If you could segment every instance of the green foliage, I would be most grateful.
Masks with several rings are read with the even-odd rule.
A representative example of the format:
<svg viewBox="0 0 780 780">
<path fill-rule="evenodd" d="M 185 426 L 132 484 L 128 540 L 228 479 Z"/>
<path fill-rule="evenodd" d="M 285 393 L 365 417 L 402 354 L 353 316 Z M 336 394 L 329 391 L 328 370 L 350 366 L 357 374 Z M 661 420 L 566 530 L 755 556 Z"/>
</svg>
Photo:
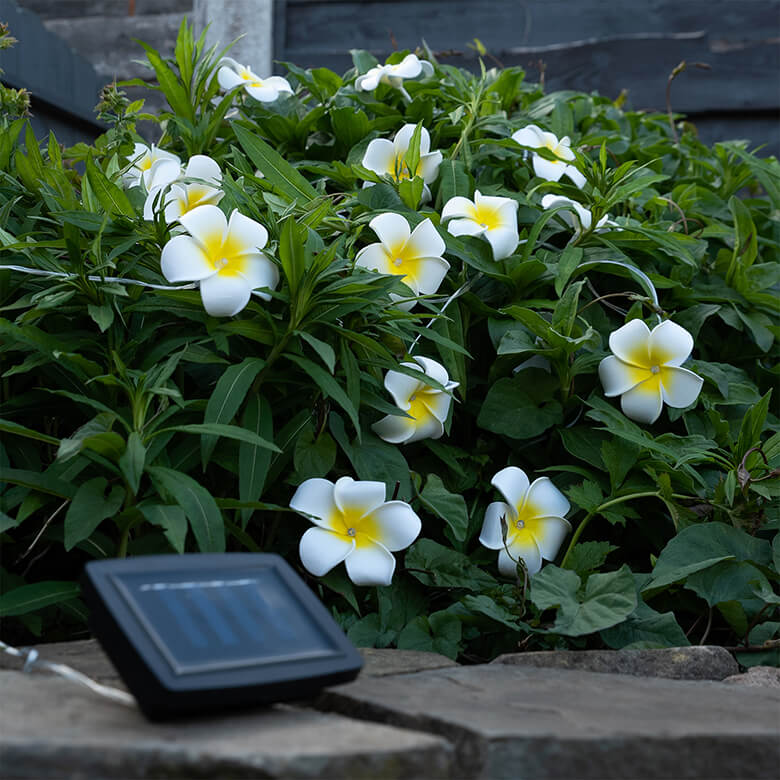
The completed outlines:
<svg viewBox="0 0 780 780">
<path fill-rule="evenodd" d="M 294 93 L 264 104 L 237 90 L 221 97 L 216 76 L 219 57 L 184 23 L 171 60 L 143 47 L 170 109 L 151 117 L 110 84 L 97 108 L 112 128 L 93 145 L 61 150 L 55 137 L 37 141 L 24 119 L 0 116 L 0 264 L 36 272 L 0 269 L 0 615 L 9 638 L 68 638 L 84 630 L 76 580 L 89 558 L 166 552 L 244 550 L 279 552 L 302 571 L 356 644 L 435 651 L 453 658 L 486 659 L 518 647 L 664 647 L 706 640 L 730 646 L 767 645 L 766 653 L 739 654 L 741 663 L 777 662 L 780 450 L 777 413 L 780 165 L 732 141 L 705 147 L 686 123 L 676 141 L 665 116 L 630 111 L 604 97 L 570 91 L 546 94 L 518 68 L 471 73 L 434 63 L 434 77 L 360 92 L 354 78 L 377 64 L 368 52 L 353 51 L 354 68 L 344 75 L 287 64 Z M 166 289 L 159 255 L 180 227 L 143 218 L 144 189 L 126 184 L 140 118 L 160 122 L 160 147 L 183 158 L 206 153 L 221 166 L 224 213 L 235 209 L 268 228 L 266 254 L 280 271 L 278 287 L 231 318 L 208 316 L 196 289 Z M 301 569 L 296 546 L 310 522 L 287 508 L 295 489 L 307 479 L 345 477 L 384 482 L 388 497 L 409 502 L 422 521 L 422 534 L 398 559 L 393 583 L 381 588 L 354 587 L 340 566 L 318 580 Z M 687 409 L 669 409 L 652 425 L 636 424 L 605 396 L 597 374 L 612 332 L 632 318 L 675 320 L 695 337 L 691 368 L 705 380 L 698 402 Z M 571 502 L 569 546 L 537 574 L 505 580 L 478 539 L 488 504 L 501 498 L 489 481 L 508 464 L 551 479 Z M 450 269 L 437 293 L 406 312 L 393 305 L 391 295 L 409 294 L 398 278 L 355 267 L 356 253 L 376 239 L 367 223 L 387 210 L 403 215 L 413 227 L 429 217 L 444 241 Z M 382 384 L 388 370 L 419 377 L 407 364 L 411 355 L 434 358 L 458 384 L 443 438 L 393 446 L 377 436 L 371 426 L 387 414 L 402 414 Z M 512 254 L 496 262 L 487 241 L 450 234 L 441 223 L 441 208 L 454 196 L 473 198 L 475 191 L 516 200 L 520 243 Z M 541 180 L 510 135 L 530 122 L 571 139 L 586 186 Z M 406 123 L 416 128 L 394 180 L 362 166 L 370 141 L 393 136 Z M 542 195 L 577 198 L 593 215 L 593 227 L 573 235 L 560 209 L 542 209 Z M 421 164 L 423 127 L 443 157 L 435 181 L 408 175 Z M 620 229 L 595 228 L 608 214 Z"/>
</svg>

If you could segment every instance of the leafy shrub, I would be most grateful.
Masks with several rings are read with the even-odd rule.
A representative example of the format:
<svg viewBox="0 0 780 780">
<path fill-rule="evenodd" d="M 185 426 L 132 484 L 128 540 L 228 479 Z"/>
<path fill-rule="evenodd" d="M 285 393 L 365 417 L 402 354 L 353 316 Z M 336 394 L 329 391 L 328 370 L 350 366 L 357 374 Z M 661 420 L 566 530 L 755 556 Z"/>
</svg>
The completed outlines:
<svg viewBox="0 0 780 780">
<path fill-rule="evenodd" d="M 172 111 L 151 118 L 109 86 L 99 108 L 112 127 L 93 144 L 62 150 L 53 135 L 41 146 L 23 119 L 3 119 L 0 141 L 0 413 L 2 481 L 0 610 L 7 638 L 82 636 L 85 616 L 75 580 L 89 558 L 187 551 L 274 551 L 298 566 L 298 543 L 311 523 L 288 506 L 299 487 L 311 478 L 375 480 L 412 507 L 423 528 L 385 587 L 355 587 L 341 565 L 308 580 L 357 644 L 423 649 L 476 660 L 517 648 L 667 646 L 704 640 L 770 649 L 740 656 L 745 663 L 772 661 L 778 628 L 780 437 L 772 390 L 777 382 L 780 166 L 732 140 L 707 148 L 678 117 L 629 111 L 605 97 L 568 91 L 546 94 L 517 68 L 469 73 L 441 64 L 401 81 L 413 60 L 396 53 L 382 70 L 367 52 L 353 51 L 354 68 L 345 75 L 288 64 L 290 92 L 278 83 L 266 103 L 235 87 L 223 96 L 221 64 L 184 25 L 172 61 L 145 50 Z M 193 214 L 169 223 L 165 211 L 176 186 L 184 204 L 207 184 L 223 193 L 208 202 L 265 226 L 266 281 L 245 288 L 264 288 L 233 316 L 211 316 L 202 276 L 164 278 L 160 259 L 193 241 L 180 225 L 195 225 Z M 684 366 L 704 381 L 699 398 L 638 425 L 604 394 L 598 372 L 615 330 L 644 318 L 652 326 L 669 319 L 693 336 L 693 359 Z M 534 573 L 522 557 L 509 578 L 498 571 L 495 552 L 478 544 L 488 506 L 500 499 L 490 480 L 509 465 L 552 480 L 574 529 L 557 560 Z M 437 290 L 371 268 L 377 216 L 399 214 L 411 229 L 430 219 L 429 240 L 443 247 L 438 268 L 449 266 Z M 423 382 L 447 407 L 427 435 L 394 445 L 376 435 L 403 418 L 385 385 L 387 371 Z M 154 187 L 156 149 L 143 151 L 134 124 L 141 118 L 161 123 L 160 148 L 185 160 L 206 154 L 218 164 L 221 181 L 190 174 Z M 449 227 L 475 195 L 510 199 L 511 226 L 501 245 Z M 406 126 L 392 176 L 371 169 L 370 143 L 393 138 Z M 500 506 L 492 511 L 500 545 L 513 534 Z M 555 182 L 536 173 L 567 165 Z"/>
</svg>

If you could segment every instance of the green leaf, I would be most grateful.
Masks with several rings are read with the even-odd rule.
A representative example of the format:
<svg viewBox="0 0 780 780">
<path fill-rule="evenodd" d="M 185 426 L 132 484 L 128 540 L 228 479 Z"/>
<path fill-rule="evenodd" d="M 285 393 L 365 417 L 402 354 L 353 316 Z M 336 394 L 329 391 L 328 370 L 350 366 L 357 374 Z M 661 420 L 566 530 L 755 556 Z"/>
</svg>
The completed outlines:
<svg viewBox="0 0 780 780">
<path fill-rule="evenodd" d="M 123 215 L 133 220 L 136 216 L 135 210 L 123 190 L 116 184 L 110 180 L 94 162 L 90 154 L 86 160 L 86 177 L 93 192 L 108 215 Z"/>
<path fill-rule="evenodd" d="M 438 653 L 454 660 L 459 655 L 462 630 L 461 621 L 458 616 L 446 610 L 432 613 L 429 617 L 419 616 L 407 624 L 399 635 L 397 642 L 398 649 L 404 649 Z"/>
<path fill-rule="evenodd" d="M 595 511 L 603 501 L 604 497 L 600 487 L 596 482 L 587 480 L 582 483 L 571 487 L 566 490 L 566 495 L 579 507 L 588 513 Z"/>
<path fill-rule="evenodd" d="M 204 417 L 204 424 L 225 424 L 230 422 L 237 413 L 257 375 L 266 363 L 262 359 L 247 357 L 240 364 L 228 366 L 218 381 L 214 390 L 208 401 Z M 202 463 L 204 470 L 216 445 L 217 437 L 206 435 L 202 441 Z"/>
<path fill-rule="evenodd" d="M 375 647 L 377 638 L 379 633 L 379 614 L 373 613 L 352 624 L 346 633 L 350 641 L 357 647 Z"/>
<path fill-rule="evenodd" d="M 531 579 L 531 600 L 540 609 L 558 608 L 558 613 L 552 631 L 567 636 L 583 636 L 611 627 L 621 622 L 633 612 L 637 604 L 637 597 L 632 574 L 627 565 L 622 566 L 618 571 L 592 575 L 588 578 L 584 593 L 580 593 L 580 578 L 572 571 L 559 568 L 548 564 Z"/>
<path fill-rule="evenodd" d="M 344 568 L 339 566 L 332 569 L 327 573 L 318 579 L 320 583 L 334 592 L 342 596 L 350 605 L 359 616 L 360 610 L 355 594 L 353 585 Z"/>
<path fill-rule="evenodd" d="M 201 424 L 183 424 L 157 430 L 155 436 L 168 432 L 179 432 L 212 437 L 223 437 L 265 448 L 275 452 L 282 452 L 275 444 L 240 426 L 216 423 L 205 423 Z"/>
<path fill-rule="evenodd" d="M 109 496 L 104 496 L 109 483 L 102 477 L 96 477 L 82 484 L 76 492 L 66 514 L 64 522 L 64 543 L 66 551 L 71 550 L 76 544 L 89 537 L 96 528 L 106 519 L 116 514 L 124 501 L 126 491 L 118 486 L 112 487 Z"/>
<path fill-rule="evenodd" d="M 336 357 L 333 349 L 330 345 L 306 332 L 296 331 L 296 335 L 299 336 L 311 346 L 329 370 L 332 375 L 335 371 Z"/>
<path fill-rule="evenodd" d="M 461 602 L 468 610 L 488 618 L 504 627 L 509 629 L 514 632 L 533 632 L 531 627 L 519 620 L 519 617 L 502 605 L 496 602 L 496 600 L 487 595 L 469 595 L 464 597 Z"/>
<path fill-rule="evenodd" d="M 163 529 L 164 533 L 174 550 L 180 554 L 184 552 L 187 532 L 187 519 L 185 513 L 179 506 L 154 503 L 142 503 L 137 506 L 148 522 Z"/>
<path fill-rule="evenodd" d="M 629 616 L 627 620 L 612 627 L 601 631 L 600 635 L 607 646 L 616 649 L 626 649 L 682 647 L 690 644 L 684 632 L 678 623 L 673 612 L 659 613 L 651 610 L 653 614 L 642 617 Z"/>
<path fill-rule="evenodd" d="M 126 443 L 122 436 L 110 430 L 116 418 L 115 414 L 107 412 L 101 412 L 92 419 L 75 431 L 70 437 L 62 439 L 58 449 L 56 458 L 58 462 L 65 462 L 75 457 L 85 449 L 91 449 L 117 463 L 125 449 Z"/>
<path fill-rule="evenodd" d="M 0 475 L 0 479 L 4 482 L 25 487 L 62 498 L 71 498 L 76 492 L 75 486 L 65 480 L 46 472 L 42 473 L 34 471 L 8 468 L 4 467 Z"/>
<path fill-rule="evenodd" d="M 307 426 L 297 438 L 293 455 L 293 459 L 297 477 L 301 481 L 313 477 L 326 477 L 334 465 L 337 453 L 337 445 L 333 438 L 324 430 L 316 437 L 313 426 Z"/>
<path fill-rule="evenodd" d="M 240 125 L 234 124 L 233 129 L 242 147 L 256 168 L 260 170 L 266 178 L 277 191 L 292 201 L 298 200 L 300 206 L 318 198 L 319 194 L 305 178 L 277 152 L 270 146 L 255 135 Z"/>
<path fill-rule="evenodd" d="M 458 196 L 470 198 L 472 194 L 471 181 L 465 165 L 462 160 L 448 158 L 443 160 L 439 168 L 439 198 L 441 205 L 445 204 L 452 198 Z"/>
<path fill-rule="evenodd" d="M 441 519 L 449 526 L 455 539 L 460 542 L 465 540 L 469 522 L 466 502 L 462 495 L 449 492 L 445 487 L 441 479 L 435 474 L 430 474 L 422 491 L 419 495 L 421 501 L 426 508 Z"/>
<path fill-rule="evenodd" d="M 146 455 L 146 450 L 138 433 L 134 430 L 129 436 L 127 442 L 126 450 L 119 459 L 119 466 L 134 495 L 138 493 L 140 482 L 143 472 Z"/>
<path fill-rule="evenodd" d="M 538 436 L 551 427 L 562 422 L 562 407 L 557 400 L 537 401 L 528 393 L 529 389 L 523 378 L 517 376 L 512 378 L 501 378 L 492 385 L 488 392 L 477 419 L 477 425 L 486 430 L 515 439 L 530 439 Z"/>
<path fill-rule="evenodd" d="M 243 441 L 239 446 L 239 496 L 241 501 L 253 502 L 259 500 L 263 492 L 273 453 L 267 448 Z M 263 395 L 256 395 L 248 399 L 241 422 L 244 429 L 259 436 L 268 441 L 273 441 L 273 417 L 270 405 Z M 242 521 L 245 525 L 251 515 L 251 510 L 242 510 Z"/>
<path fill-rule="evenodd" d="M 147 57 L 155 72 L 159 84 L 175 115 L 186 118 L 192 122 L 195 118 L 193 108 L 184 86 L 169 65 L 162 59 L 157 51 L 142 41 L 137 41 L 146 51 Z"/>
<path fill-rule="evenodd" d="M 583 248 L 572 246 L 566 246 L 561 254 L 558 263 L 554 286 L 556 294 L 560 296 L 571 276 L 582 261 L 584 253 Z M 581 283 L 577 291 L 577 297 L 582 285 Z"/>
<path fill-rule="evenodd" d="M 619 439 L 612 439 L 601 443 L 601 453 L 602 459 L 609 473 L 611 486 L 614 492 L 618 489 L 638 459 L 640 452 L 640 447 L 634 443 Z"/>
<path fill-rule="evenodd" d="M 650 581 L 645 587 L 644 591 L 654 590 L 683 580 L 696 572 L 701 571 L 727 560 L 749 561 L 762 566 L 770 566 L 772 559 L 772 551 L 769 542 L 753 537 L 741 530 L 719 522 L 710 522 L 690 526 L 684 529 L 670 540 L 659 556 Z"/>
<path fill-rule="evenodd" d="M 148 471 L 154 482 L 171 496 L 186 514 L 195 537 L 198 548 L 201 552 L 225 552 L 225 530 L 222 515 L 211 493 L 186 474 L 172 469 L 161 467 L 149 467 Z"/>
<path fill-rule="evenodd" d="M 568 555 L 565 568 L 573 570 L 580 576 L 587 574 L 601 567 L 610 553 L 619 548 L 607 542 L 601 541 L 588 541 L 575 544 L 571 551 Z"/>
<path fill-rule="evenodd" d="M 743 603 L 756 600 L 754 587 L 771 589 L 765 576 L 754 565 L 745 561 L 740 562 L 731 560 L 721 562 L 689 575 L 686 580 L 685 587 L 693 591 L 713 607 L 723 602 L 736 601 Z"/>
<path fill-rule="evenodd" d="M 423 584 L 430 587 L 447 588 L 462 588 L 474 592 L 480 592 L 497 586 L 497 581 L 491 576 L 473 563 L 467 555 L 428 539 L 423 538 L 417 540 L 406 553 L 405 565 L 410 574 Z"/>
<path fill-rule="evenodd" d="M 39 432 L 21 425 L 12 421 L 0 419 L 0 432 L 8 434 L 18 435 L 27 438 L 53 445 L 59 445 L 60 441 L 56 438 Z"/>
<path fill-rule="evenodd" d="M 348 415 L 359 435 L 361 430 L 358 417 L 358 413 L 352 402 L 340 384 L 328 373 L 310 360 L 287 352 L 284 357 L 301 367 L 321 390 L 324 396 L 332 398 Z"/>
<path fill-rule="evenodd" d="M 51 605 L 68 601 L 79 596 L 80 590 L 78 583 L 63 581 L 47 581 L 18 587 L 0 596 L 0 617 L 6 617 L 24 615 Z"/>
<path fill-rule="evenodd" d="M 110 327 L 114 320 L 114 310 L 111 304 L 107 303 L 101 305 L 93 304 L 88 304 L 87 309 L 90 316 L 98 326 L 101 332 L 105 332 Z"/>
</svg>

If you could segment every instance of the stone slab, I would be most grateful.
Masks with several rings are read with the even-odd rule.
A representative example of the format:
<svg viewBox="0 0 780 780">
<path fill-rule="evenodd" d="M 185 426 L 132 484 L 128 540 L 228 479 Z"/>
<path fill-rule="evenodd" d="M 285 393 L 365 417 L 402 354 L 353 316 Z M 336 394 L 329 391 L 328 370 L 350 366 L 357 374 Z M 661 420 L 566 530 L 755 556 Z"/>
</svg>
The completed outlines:
<svg viewBox="0 0 780 780">
<path fill-rule="evenodd" d="M 724 683 L 731 684 L 761 687 L 780 689 L 780 668 L 768 666 L 756 666 L 748 669 L 745 673 L 733 675 L 723 680 Z"/>
<path fill-rule="evenodd" d="M 32 675 L 0 670 L 0 776 L 5 780 L 20 778 L 123 778 L 279 778 L 426 778 L 450 776 L 452 747 L 442 738 L 395 727 L 281 705 L 224 716 L 162 724 L 147 722 L 138 710 L 99 697 L 65 679 L 44 675 Z"/>
<path fill-rule="evenodd" d="M 686 681 L 491 664 L 479 666 L 450 668 L 390 677 L 368 677 L 326 690 L 317 701 L 319 708 L 444 736 L 456 746 L 456 776 L 494 780 L 529 778 L 776 778 L 780 759 L 780 692 L 732 686 L 718 682 Z"/>
<path fill-rule="evenodd" d="M 458 666 L 456 662 L 445 656 L 437 653 L 411 650 L 364 648 L 358 648 L 364 660 L 364 666 L 360 673 L 361 676 L 383 676 L 412 673 L 421 671 Z"/>
<path fill-rule="evenodd" d="M 731 654 L 721 646 L 691 646 L 685 647 L 654 649 L 563 651 L 545 651 L 507 654 L 498 657 L 492 663 L 521 666 L 572 669 L 584 671 L 691 680 L 722 680 L 729 676 L 738 674 L 739 666 Z"/>
</svg>

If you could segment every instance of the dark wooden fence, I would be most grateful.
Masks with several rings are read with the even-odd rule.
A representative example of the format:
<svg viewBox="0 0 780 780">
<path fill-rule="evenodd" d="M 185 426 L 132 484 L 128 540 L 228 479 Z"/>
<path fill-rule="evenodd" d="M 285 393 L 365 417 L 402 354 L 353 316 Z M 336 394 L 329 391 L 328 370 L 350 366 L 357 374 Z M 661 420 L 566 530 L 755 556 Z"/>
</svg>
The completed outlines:
<svg viewBox="0 0 780 780">
<path fill-rule="evenodd" d="M 767 151 L 780 155 L 780 3 L 776 0 L 387 0 L 380 2 L 347 2 L 343 0 L 275 0 L 275 59 L 291 61 L 305 67 L 326 66 L 341 72 L 350 66 L 348 48 L 366 48 L 382 58 L 396 48 L 415 48 L 423 39 L 442 61 L 477 68 L 477 54 L 467 46 L 477 36 L 487 48 L 492 62 L 525 67 L 529 79 L 537 80 L 543 66 L 547 89 L 595 90 L 615 98 L 625 89 L 632 108 L 664 110 L 667 76 L 680 61 L 708 63 L 710 70 L 690 69 L 677 78 L 672 87 L 672 108 L 690 115 L 707 142 L 737 137 L 750 139 L 753 144 L 768 143 Z"/>
<path fill-rule="evenodd" d="M 45 28 L 38 17 L 10 0 L 0 0 L 0 20 L 8 23 L 14 37 L 21 42 L 14 47 L 0 52 L 0 67 L 3 71 L 2 82 L 14 88 L 26 88 L 31 94 L 32 126 L 40 139 L 53 130 L 58 140 L 67 145 L 94 138 L 104 130 L 96 120 L 94 110 L 103 82 L 88 61 L 71 50 L 65 42 Z"/>
</svg>

